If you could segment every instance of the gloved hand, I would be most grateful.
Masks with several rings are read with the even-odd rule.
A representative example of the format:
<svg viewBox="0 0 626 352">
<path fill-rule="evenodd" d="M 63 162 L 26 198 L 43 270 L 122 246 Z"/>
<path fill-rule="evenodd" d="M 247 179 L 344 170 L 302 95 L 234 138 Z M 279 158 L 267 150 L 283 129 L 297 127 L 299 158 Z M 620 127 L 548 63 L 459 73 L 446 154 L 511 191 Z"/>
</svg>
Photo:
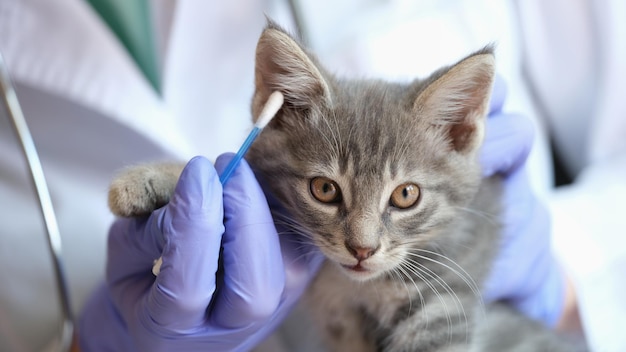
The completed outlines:
<svg viewBox="0 0 626 352">
<path fill-rule="evenodd" d="M 168 205 L 153 212 L 149 218 L 118 219 L 112 226 L 109 235 L 106 281 L 87 302 L 79 324 L 79 340 L 82 351 L 232 351 L 249 350 L 269 335 L 288 313 L 323 261 L 320 252 L 303 253 L 302 244 L 291 242 L 289 236 L 281 236 L 280 241 L 264 195 L 248 165 L 243 160 L 223 190 L 217 172 L 206 158 L 198 157 L 190 161 L 181 175 L 174 194 Z M 153 261 L 162 255 L 163 264 L 157 278 L 151 272 Z M 215 166 L 219 171 L 225 167 L 231 156 L 220 156 Z"/>
<path fill-rule="evenodd" d="M 561 316 L 565 295 L 565 278 L 554 258 L 551 249 L 550 219 L 546 207 L 534 194 L 528 181 L 525 165 L 526 160 L 531 148 L 534 135 L 532 123 L 526 117 L 502 112 L 502 107 L 506 94 L 505 83 L 497 76 L 492 96 L 490 115 L 487 120 L 486 135 L 481 154 L 481 163 L 484 176 L 490 176 L 497 173 L 504 175 L 503 224 L 503 237 L 499 254 L 496 259 L 495 266 L 485 285 L 484 294 L 485 301 L 507 300 L 528 316 L 539 320 L 553 327 Z"/>
</svg>

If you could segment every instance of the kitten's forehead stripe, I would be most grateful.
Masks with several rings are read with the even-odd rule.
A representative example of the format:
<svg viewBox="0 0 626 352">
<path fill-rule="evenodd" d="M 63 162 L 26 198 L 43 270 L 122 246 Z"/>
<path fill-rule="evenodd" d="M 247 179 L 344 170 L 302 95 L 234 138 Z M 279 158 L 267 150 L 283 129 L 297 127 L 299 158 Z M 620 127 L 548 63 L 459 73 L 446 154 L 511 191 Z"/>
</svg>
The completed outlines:
<svg viewBox="0 0 626 352">
<path fill-rule="evenodd" d="M 391 179 L 396 179 L 398 175 L 399 171 L 399 164 L 397 160 L 388 160 L 387 164 L 387 169 L 389 170 Z"/>
<path fill-rule="evenodd" d="M 373 82 L 362 82 L 366 87 L 366 95 L 348 94 L 341 99 L 343 103 L 336 114 L 342 116 L 352 125 L 360 125 L 356 132 L 349 128 L 350 133 L 342 135 L 341 139 L 349 139 L 344 144 L 348 146 L 344 153 L 338 153 L 342 156 L 339 162 L 341 172 L 346 172 L 350 164 L 362 173 L 379 173 L 382 165 L 388 164 L 392 177 L 396 176 L 401 168 L 412 168 L 416 166 L 414 161 L 406 154 L 416 152 L 419 136 L 413 131 L 415 128 L 414 117 L 403 108 L 403 96 L 390 89 L 378 89 Z"/>
</svg>

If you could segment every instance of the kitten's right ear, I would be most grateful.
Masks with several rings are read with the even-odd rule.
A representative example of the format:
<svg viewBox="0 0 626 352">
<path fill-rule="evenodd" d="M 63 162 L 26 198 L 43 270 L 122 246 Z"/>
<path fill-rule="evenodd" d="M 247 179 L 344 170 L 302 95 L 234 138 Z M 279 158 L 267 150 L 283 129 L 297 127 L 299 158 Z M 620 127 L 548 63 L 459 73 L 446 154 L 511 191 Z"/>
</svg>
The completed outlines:
<svg viewBox="0 0 626 352">
<path fill-rule="evenodd" d="M 433 130 L 439 133 L 443 133 L 453 150 L 460 153 L 469 154 L 477 151 L 483 139 L 484 129 L 484 121 L 489 109 L 489 102 L 495 74 L 495 59 L 493 53 L 493 47 L 489 46 L 462 60 L 455 65 L 436 73 L 432 76 L 434 80 L 420 93 L 413 105 L 413 110 L 418 111 L 428 119 Z"/>
<path fill-rule="evenodd" d="M 268 25 L 262 33 L 257 45 L 256 54 L 255 81 L 255 92 L 252 104 L 252 111 L 255 121 L 259 115 L 270 94 L 274 91 L 280 91 L 284 96 L 284 107 L 302 110 L 307 110 L 329 102 L 330 92 L 329 87 L 320 70 L 312 59 L 294 39 L 282 29 L 269 20 Z"/>
</svg>

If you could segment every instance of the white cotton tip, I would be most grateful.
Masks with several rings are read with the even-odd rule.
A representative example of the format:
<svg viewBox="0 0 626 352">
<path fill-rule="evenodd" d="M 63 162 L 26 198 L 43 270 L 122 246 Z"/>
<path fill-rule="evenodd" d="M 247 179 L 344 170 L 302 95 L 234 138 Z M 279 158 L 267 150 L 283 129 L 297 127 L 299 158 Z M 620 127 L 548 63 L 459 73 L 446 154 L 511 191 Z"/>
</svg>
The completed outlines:
<svg viewBox="0 0 626 352">
<path fill-rule="evenodd" d="M 269 123 L 279 110 L 282 106 L 284 101 L 284 97 L 282 93 L 278 91 L 274 91 L 269 97 L 260 114 L 255 125 L 255 127 L 262 129 Z"/>
</svg>

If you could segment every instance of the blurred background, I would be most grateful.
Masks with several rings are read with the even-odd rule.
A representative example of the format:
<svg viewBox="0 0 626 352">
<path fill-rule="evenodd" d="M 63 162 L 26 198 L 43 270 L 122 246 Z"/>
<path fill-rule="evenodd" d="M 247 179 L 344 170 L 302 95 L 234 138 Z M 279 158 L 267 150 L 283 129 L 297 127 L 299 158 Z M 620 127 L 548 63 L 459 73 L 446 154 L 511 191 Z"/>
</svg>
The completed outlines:
<svg viewBox="0 0 626 352">
<path fill-rule="evenodd" d="M 300 36 L 331 72 L 347 77 L 372 77 L 403 81 L 424 77 L 443 65 L 450 64 L 492 42 L 496 45 L 497 71 L 507 84 L 508 96 L 504 109 L 530 116 L 536 127 L 536 142 L 528 162 L 532 186 L 552 209 L 555 250 L 577 287 L 585 331 L 592 346 L 599 351 L 626 351 L 626 338 L 619 332 L 626 322 L 626 305 L 619 294 L 626 289 L 626 220 L 621 205 L 626 197 L 626 33 L 626 4 L 620 1 L 564 0 L 543 1 L 379 0 L 310 1 L 264 0 L 231 0 L 227 2 L 178 0 L 0 0 L 0 47 L 37 146 L 48 181 L 63 240 L 64 265 L 67 272 L 74 314 L 78 315 L 87 296 L 104 275 L 107 228 L 113 219 L 106 207 L 106 189 L 115 172 L 126 165 L 149 160 L 184 159 L 200 154 L 213 158 L 223 152 L 236 150 L 251 127 L 249 107 L 253 86 L 255 44 L 268 17 Z M 60 312 L 43 225 L 25 164 L 3 107 L 0 111 L 0 302 L 0 351 L 41 351 L 52 347 L 59 330 Z"/>
</svg>

